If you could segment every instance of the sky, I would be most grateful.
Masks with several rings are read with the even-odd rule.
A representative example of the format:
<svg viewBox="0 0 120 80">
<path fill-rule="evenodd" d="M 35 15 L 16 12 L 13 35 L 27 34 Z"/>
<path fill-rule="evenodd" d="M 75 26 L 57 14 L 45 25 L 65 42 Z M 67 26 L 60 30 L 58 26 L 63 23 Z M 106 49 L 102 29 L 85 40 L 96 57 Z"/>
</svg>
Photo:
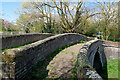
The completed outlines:
<svg viewBox="0 0 120 80">
<path fill-rule="evenodd" d="M 0 4 L 2 4 L 1 8 L 0 9 L 0 13 L 2 13 L 2 19 L 9 20 L 7 21 L 15 23 L 17 18 L 19 17 L 19 14 L 15 12 L 20 9 L 21 3 L 22 2 L 0 2 Z M 0 16 L 0 18 L 1 18 L 1 17 Z"/>
<path fill-rule="evenodd" d="M 19 14 L 15 12 L 17 12 L 20 8 L 21 6 L 21 2 L 0 2 L 0 3 L 2 6 L 0 8 L 0 13 L 2 13 L 2 17 L 0 17 L 1 18 L 9 21 L 10 22 L 15 23 L 17 18 L 19 18 Z M 91 5 L 90 3 L 89 6 Z"/>
<path fill-rule="evenodd" d="M 8 2 L 2 1 L 4 2 L 0 2 L 0 15 L 2 13 L 2 17 L 0 16 L 0 18 L 4 19 L 10 22 L 15 23 L 17 18 L 19 18 L 19 16 L 20 14 L 14 12 L 17 12 L 21 7 L 21 3 L 23 3 L 19 1 L 13 2 Z M 91 4 L 91 2 L 87 4 L 88 8 L 92 8 L 96 6 L 95 2 L 92 2 Z"/>
</svg>

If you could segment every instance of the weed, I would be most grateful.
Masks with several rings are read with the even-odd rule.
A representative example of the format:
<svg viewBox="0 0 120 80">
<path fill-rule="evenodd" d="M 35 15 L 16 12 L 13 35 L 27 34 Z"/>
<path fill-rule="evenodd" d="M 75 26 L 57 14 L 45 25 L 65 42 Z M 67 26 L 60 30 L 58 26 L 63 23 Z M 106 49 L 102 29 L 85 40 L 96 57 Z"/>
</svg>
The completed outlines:
<svg viewBox="0 0 120 80">
<path fill-rule="evenodd" d="M 71 78 L 76 79 L 77 79 L 77 57 L 75 63 L 72 73 L 73 73 L 73 77 Z"/>
</svg>

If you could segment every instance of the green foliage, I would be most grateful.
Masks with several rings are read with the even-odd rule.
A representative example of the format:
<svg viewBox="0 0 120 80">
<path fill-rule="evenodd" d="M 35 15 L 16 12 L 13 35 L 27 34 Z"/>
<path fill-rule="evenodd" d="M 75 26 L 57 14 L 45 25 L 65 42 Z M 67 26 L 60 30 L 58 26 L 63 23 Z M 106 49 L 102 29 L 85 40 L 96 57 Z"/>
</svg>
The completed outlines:
<svg viewBox="0 0 120 80">
<path fill-rule="evenodd" d="M 91 36 L 96 33 L 97 33 L 96 29 L 93 25 L 92 27 L 89 27 L 86 32 L 87 37 L 88 36 Z"/>
<path fill-rule="evenodd" d="M 89 36 L 97 35 L 97 32 L 103 32 L 102 37 L 102 39 L 115 41 L 119 41 L 118 36 L 119 38 L 118 32 L 119 34 L 118 23 L 118 17 L 117 12 L 118 10 L 117 3 L 107 2 L 109 3 L 103 3 L 99 2 L 99 3 L 92 12 L 86 5 L 85 7 L 85 3 L 81 1 L 81 3 L 71 3 L 77 5 L 76 7 L 75 5 L 72 11 L 69 8 L 71 2 L 57 2 L 57 3 L 55 6 L 56 1 L 52 1 L 52 2 L 32 2 L 22 3 L 21 8 L 22 6 L 22 10 L 18 19 L 17 20 L 16 25 L 17 23 L 17 30 L 19 31 L 23 31 L 27 33 L 51 33 L 55 34 L 64 33 L 78 33 L 83 34 Z M 96 13 L 95 9 L 99 9 L 98 14 Z M 60 5 L 57 11 L 57 6 L 56 8 L 54 7 L 59 5 L 58 4 Z M 76 11 L 78 9 L 77 13 Z M 9 31 L 11 30 L 10 28 Z M 76 12 L 76 15 L 75 14 Z"/>
<path fill-rule="evenodd" d="M 13 31 L 17 31 L 18 30 L 16 25 L 14 25 L 14 24 L 7 21 L 6 22 L 7 22 L 7 26 L 6 27 L 8 28 L 5 28 L 5 23 L 4 24 L 5 20 L 4 19 L 0 19 L 0 31 L 10 31 L 8 32 Z"/>
<path fill-rule="evenodd" d="M 6 31 L 4 24 L 1 28 L 2 28 L 1 31 Z"/>
<path fill-rule="evenodd" d="M 86 43 L 88 41 L 84 41 L 80 40 L 79 43 Z"/>
</svg>

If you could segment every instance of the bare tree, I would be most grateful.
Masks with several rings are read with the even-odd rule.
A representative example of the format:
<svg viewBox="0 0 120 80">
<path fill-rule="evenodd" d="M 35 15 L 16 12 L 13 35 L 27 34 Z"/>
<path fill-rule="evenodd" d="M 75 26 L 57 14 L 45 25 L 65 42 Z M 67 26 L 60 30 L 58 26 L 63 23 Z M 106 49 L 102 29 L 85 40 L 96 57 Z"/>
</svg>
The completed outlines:
<svg viewBox="0 0 120 80">
<path fill-rule="evenodd" d="M 108 40 L 108 38 L 111 37 L 109 36 L 114 34 L 114 38 L 117 32 L 118 33 L 117 29 L 118 31 L 118 25 L 117 27 L 118 23 L 118 15 L 117 10 L 118 10 L 116 5 L 118 4 L 114 2 L 103 2 L 105 3 L 99 2 L 99 6 L 100 12 L 104 13 L 105 14 L 101 14 L 101 18 L 102 20 L 101 25 L 102 23 L 101 27 L 102 25 L 103 37 L 104 39 Z"/>
<path fill-rule="evenodd" d="M 88 18 L 93 16 L 97 14 L 102 14 L 100 13 L 96 13 L 85 16 L 87 17 L 83 17 L 83 15 L 85 12 L 83 6 L 85 3 L 82 1 L 76 3 L 66 2 L 60 2 L 52 1 L 54 2 L 50 2 L 52 3 L 50 4 L 43 2 L 41 5 L 34 2 L 35 5 L 37 5 L 37 9 L 41 10 L 40 9 L 41 6 L 46 6 L 51 8 L 56 9 L 56 11 L 59 16 L 62 26 L 61 27 L 64 31 L 65 32 L 75 32 L 75 31 L 79 26 L 80 28 L 81 22 L 81 20 L 84 18 L 86 19 L 84 20 L 88 19 Z M 43 16 L 49 18 L 51 17 L 43 13 Z M 71 5 L 75 5 L 74 6 L 71 10 Z"/>
</svg>

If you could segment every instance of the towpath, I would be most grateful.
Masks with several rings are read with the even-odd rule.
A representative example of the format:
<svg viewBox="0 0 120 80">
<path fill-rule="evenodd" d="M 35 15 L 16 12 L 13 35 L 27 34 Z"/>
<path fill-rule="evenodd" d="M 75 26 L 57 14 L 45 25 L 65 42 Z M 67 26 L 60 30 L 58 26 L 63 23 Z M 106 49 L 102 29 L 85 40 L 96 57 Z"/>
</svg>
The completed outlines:
<svg viewBox="0 0 120 80">
<path fill-rule="evenodd" d="M 62 50 L 53 57 L 50 59 L 50 61 L 46 59 L 46 60 L 43 61 L 45 62 L 39 62 L 38 66 L 37 66 L 34 68 L 39 67 L 41 68 L 38 68 L 32 71 L 31 73 L 32 74 L 27 77 L 29 77 L 28 79 L 30 80 L 32 77 L 32 80 L 39 80 L 41 78 L 60 78 L 58 79 L 65 78 L 72 78 L 74 77 L 74 73 L 73 70 L 75 66 L 75 64 L 76 58 L 78 54 L 80 49 L 85 43 L 78 43 L 78 44 L 71 46 Z M 42 66 L 39 65 L 43 64 L 42 65 Z"/>
</svg>

